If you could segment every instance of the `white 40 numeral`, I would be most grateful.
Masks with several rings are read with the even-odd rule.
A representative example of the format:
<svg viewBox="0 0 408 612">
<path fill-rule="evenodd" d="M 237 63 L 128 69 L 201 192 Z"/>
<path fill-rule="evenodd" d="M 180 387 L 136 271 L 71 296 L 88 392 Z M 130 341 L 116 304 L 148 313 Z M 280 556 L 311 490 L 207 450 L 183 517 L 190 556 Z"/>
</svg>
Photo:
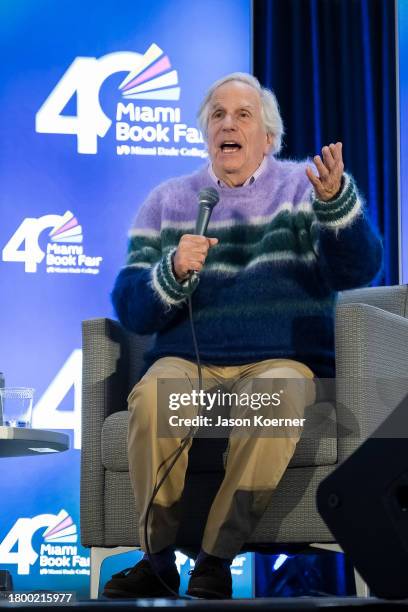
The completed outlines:
<svg viewBox="0 0 408 612">
<path fill-rule="evenodd" d="M 36 114 L 36 131 L 40 133 L 63 134 L 77 135 L 77 153 L 92 154 L 97 154 L 97 138 L 105 135 L 112 123 L 102 110 L 99 101 L 99 90 L 106 78 L 115 73 L 123 71 L 129 72 L 135 69 L 142 55 L 134 52 L 118 52 L 103 56 L 99 59 L 88 57 L 77 57 L 57 84 Z M 66 116 L 61 113 L 75 93 L 77 101 L 77 115 Z"/>
<path fill-rule="evenodd" d="M 58 429 L 72 429 L 74 432 L 74 448 L 81 449 L 81 402 L 82 380 L 82 351 L 79 349 L 75 349 L 64 364 L 34 407 L 33 412 L 33 428 Z M 74 390 L 74 398 L 72 410 L 61 410 L 58 408 L 72 387 Z"/>
<path fill-rule="evenodd" d="M 13 564 L 17 565 L 18 574 L 23 575 L 28 575 L 30 571 L 30 566 L 36 562 L 38 555 L 32 547 L 32 537 L 37 530 L 44 527 L 48 527 L 55 523 L 55 515 L 51 514 L 44 514 L 31 518 L 19 518 L 0 544 L 0 563 L 8 565 Z"/>
<path fill-rule="evenodd" d="M 45 255 L 39 245 L 39 237 L 42 231 L 47 228 L 54 228 L 61 220 L 61 215 L 45 215 L 39 218 L 25 218 L 16 231 L 4 247 L 2 253 L 3 261 L 24 263 L 26 272 L 33 273 L 37 271 L 37 266 L 43 259 Z"/>
</svg>

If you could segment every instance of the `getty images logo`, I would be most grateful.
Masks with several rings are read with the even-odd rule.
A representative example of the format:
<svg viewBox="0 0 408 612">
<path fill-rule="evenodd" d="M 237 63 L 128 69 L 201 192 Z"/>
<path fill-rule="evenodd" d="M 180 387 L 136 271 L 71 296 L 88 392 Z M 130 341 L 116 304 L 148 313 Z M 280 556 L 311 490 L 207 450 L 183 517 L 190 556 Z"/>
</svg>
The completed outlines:
<svg viewBox="0 0 408 612">
<path fill-rule="evenodd" d="M 18 574 L 25 575 L 29 574 L 31 566 L 39 560 L 40 574 L 89 574 L 89 559 L 78 554 L 77 539 L 78 541 L 77 527 L 72 518 L 63 508 L 58 514 L 43 514 L 28 518 L 19 518 L 0 544 L 0 563 L 9 565 L 13 564 L 17 565 Z M 42 534 L 42 541 L 36 551 L 33 546 L 33 538 L 36 532 L 45 527 L 47 528 Z"/>
<path fill-rule="evenodd" d="M 62 215 L 49 214 L 36 218 L 25 218 L 4 247 L 2 253 L 2 259 L 6 262 L 17 262 L 24 263 L 26 273 L 35 273 L 39 264 L 46 258 L 46 273 L 79 273 L 98 274 L 102 257 L 91 257 L 85 254 L 82 244 L 83 239 L 82 228 L 77 219 L 71 211 L 67 211 Z M 39 245 L 40 237 L 44 230 L 49 229 L 48 238 L 44 251 Z"/>
<path fill-rule="evenodd" d="M 113 122 L 102 109 L 99 97 L 101 87 L 107 78 L 116 73 L 127 72 L 127 76 L 119 83 L 120 101 L 116 101 L 115 126 L 115 136 L 116 154 L 121 155 L 132 154 L 143 155 L 174 156 L 181 155 L 207 157 L 205 149 L 185 146 L 191 144 L 204 144 L 200 130 L 182 123 L 180 107 L 168 104 L 180 100 L 179 73 L 172 67 L 169 57 L 154 42 L 144 54 L 127 51 L 110 53 L 101 57 L 77 57 L 48 96 L 36 115 L 36 131 L 40 133 L 76 135 L 78 154 L 96 154 L 98 150 L 98 138 L 106 135 Z M 65 108 L 75 94 L 77 99 L 77 114 L 73 116 L 63 114 Z"/>
</svg>

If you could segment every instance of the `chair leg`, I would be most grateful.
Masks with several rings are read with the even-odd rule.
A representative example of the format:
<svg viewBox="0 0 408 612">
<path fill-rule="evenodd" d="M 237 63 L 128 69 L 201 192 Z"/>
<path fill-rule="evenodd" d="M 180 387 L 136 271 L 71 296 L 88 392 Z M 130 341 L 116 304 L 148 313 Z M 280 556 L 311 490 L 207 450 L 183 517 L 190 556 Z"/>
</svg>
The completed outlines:
<svg viewBox="0 0 408 612">
<path fill-rule="evenodd" d="M 355 567 L 354 570 L 354 574 L 356 590 L 356 593 L 358 597 L 369 597 L 370 595 L 369 587 L 368 586 L 356 569 Z"/>
<path fill-rule="evenodd" d="M 95 547 L 91 547 L 90 554 L 90 599 L 97 599 L 99 592 L 100 572 L 103 561 L 107 558 L 115 555 L 133 551 L 138 549 L 138 547 L 128 547 L 118 546 L 120 547 L 109 548 Z"/>
</svg>

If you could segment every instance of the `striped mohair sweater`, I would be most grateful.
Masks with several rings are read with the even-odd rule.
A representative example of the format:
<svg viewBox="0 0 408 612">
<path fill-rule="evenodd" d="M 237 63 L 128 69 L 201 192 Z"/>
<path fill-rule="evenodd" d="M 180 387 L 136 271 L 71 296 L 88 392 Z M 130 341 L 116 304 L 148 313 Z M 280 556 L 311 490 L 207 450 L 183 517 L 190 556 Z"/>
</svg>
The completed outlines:
<svg viewBox="0 0 408 612">
<path fill-rule="evenodd" d="M 341 195 L 327 203 L 315 199 L 309 180 L 305 174 L 306 162 L 280 161 L 271 157 L 264 172 L 250 185 L 235 188 L 219 187 L 220 201 L 213 211 L 207 235 L 219 239 L 218 245 L 210 249 L 204 268 L 194 286 L 192 301 L 195 324 L 201 359 L 205 363 L 231 365 L 249 363 L 271 358 L 291 358 L 304 362 L 319 376 L 332 376 L 334 372 L 334 311 L 337 291 L 367 285 L 380 270 L 382 258 L 382 244 L 366 217 L 352 178 L 345 174 Z M 153 349 L 146 354 L 146 367 L 160 357 L 172 355 L 195 360 L 186 300 L 187 289 L 175 279 L 172 269 L 171 257 L 183 233 L 193 233 L 197 214 L 197 193 L 212 184 L 206 166 L 194 174 L 169 180 L 154 189 L 140 209 L 130 235 L 127 265 L 118 274 L 112 296 L 118 318 L 125 327 L 139 334 L 156 334 Z"/>
</svg>

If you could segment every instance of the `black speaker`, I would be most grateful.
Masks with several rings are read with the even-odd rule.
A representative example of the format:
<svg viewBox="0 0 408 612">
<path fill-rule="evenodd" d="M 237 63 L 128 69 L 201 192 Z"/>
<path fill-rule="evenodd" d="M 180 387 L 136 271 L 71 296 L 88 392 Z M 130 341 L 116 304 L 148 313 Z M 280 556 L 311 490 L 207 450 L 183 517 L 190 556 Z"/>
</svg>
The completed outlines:
<svg viewBox="0 0 408 612">
<path fill-rule="evenodd" d="M 408 395 L 377 430 L 346 460 L 319 485 L 317 493 L 317 505 L 319 512 L 336 539 L 375 595 L 384 598 L 399 599 L 408 598 Z"/>
</svg>

